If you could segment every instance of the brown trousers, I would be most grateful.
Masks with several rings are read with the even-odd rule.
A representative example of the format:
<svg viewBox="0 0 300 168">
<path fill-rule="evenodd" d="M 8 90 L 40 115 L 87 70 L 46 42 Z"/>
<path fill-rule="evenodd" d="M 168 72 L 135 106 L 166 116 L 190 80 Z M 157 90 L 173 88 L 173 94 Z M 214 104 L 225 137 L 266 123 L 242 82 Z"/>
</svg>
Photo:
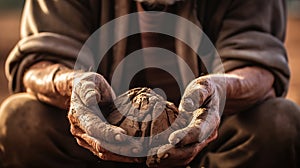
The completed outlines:
<svg viewBox="0 0 300 168">
<path fill-rule="evenodd" d="M 257 106 L 250 110 L 231 116 L 223 117 L 222 123 L 220 127 L 218 139 L 205 148 L 191 164 L 191 167 L 242 167 L 300 167 L 300 110 L 298 106 L 292 102 L 282 98 L 278 98 L 268 100 L 262 104 Z M 143 167 L 143 165 L 136 165 L 119 163 L 105 162 L 100 160 L 87 150 L 79 146 L 69 131 L 69 124 L 66 116 L 67 112 L 39 102 L 34 97 L 27 94 L 17 94 L 10 97 L 1 105 L 0 112 L 0 168 L 5 167 L 35 167 L 64 168 L 68 167 L 73 168 L 100 167 Z"/>
</svg>

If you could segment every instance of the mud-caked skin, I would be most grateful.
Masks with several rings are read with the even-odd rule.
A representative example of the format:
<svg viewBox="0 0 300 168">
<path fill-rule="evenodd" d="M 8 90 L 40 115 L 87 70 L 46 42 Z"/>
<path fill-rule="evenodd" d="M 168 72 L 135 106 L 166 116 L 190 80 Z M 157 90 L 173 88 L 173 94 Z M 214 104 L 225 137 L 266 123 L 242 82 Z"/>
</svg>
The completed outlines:
<svg viewBox="0 0 300 168">
<path fill-rule="evenodd" d="M 68 118 L 71 126 L 71 133 L 76 139 L 79 145 L 89 150 L 103 160 L 118 161 L 133 163 L 142 162 L 143 161 L 139 158 L 126 157 L 131 156 L 142 150 L 141 145 L 136 142 L 128 140 L 126 137 L 126 131 L 121 128 L 108 123 L 105 118 L 106 114 L 100 110 L 99 106 L 104 107 L 110 106 L 113 101 L 114 93 L 106 81 L 100 74 L 92 73 L 85 73 L 75 78 L 73 84 L 73 91 L 71 96 L 70 107 L 68 114 Z M 132 150 L 131 146 L 137 146 Z M 119 155 L 124 153 L 124 156 Z M 107 150 L 108 146 L 110 150 Z"/>
<path fill-rule="evenodd" d="M 106 153 L 115 152 L 126 156 L 121 156 L 113 154 L 117 161 L 120 161 L 120 157 L 124 157 L 123 162 L 146 162 L 150 166 L 159 163 L 160 157 L 157 156 L 162 152 L 161 147 L 170 143 L 168 139 L 171 133 L 187 126 L 188 120 L 192 115 L 192 113 L 188 113 L 183 115 L 179 115 L 178 109 L 173 103 L 169 102 L 149 88 L 136 88 L 130 90 L 123 94 L 117 97 L 111 105 L 105 105 L 106 107 L 100 114 L 90 113 L 89 112 L 84 114 L 81 112 L 94 110 L 100 112 L 96 107 L 90 107 L 82 106 L 79 111 L 78 105 L 81 104 L 78 99 L 74 98 L 71 102 L 71 108 L 69 112 L 69 120 L 73 121 L 77 121 L 77 127 L 87 127 L 87 125 L 94 126 L 93 131 L 91 132 L 87 131 L 85 135 L 76 133 L 75 137 L 79 138 L 84 137 L 86 144 L 80 143 L 82 146 L 87 148 L 95 154 L 99 156 L 99 153 L 104 152 Z M 119 142 L 118 145 L 108 143 L 115 141 L 110 126 L 109 128 L 104 120 L 118 128 L 124 129 L 129 137 L 127 141 Z M 148 157 L 138 158 L 134 159 L 128 156 L 140 155 L 142 153 L 148 154 Z M 106 140 L 100 137 L 96 137 L 97 132 L 107 133 Z M 140 143 L 138 143 L 129 140 L 131 136 Z M 102 122 L 98 122 L 100 117 L 104 117 Z M 98 144 L 89 144 L 89 142 L 98 142 Z M 103 105 L 98 108 L 102 109 Z M 98 131 L 94 129 L 98 127 Z M 80 112 L 80 117 L 77 116 Z M 81 122 L 85 125 L 80 125 Z M 106 148 L 110 148 L 112 151 Z M 110 136 L 111 141 L 109 139 Z"/>
</svg>

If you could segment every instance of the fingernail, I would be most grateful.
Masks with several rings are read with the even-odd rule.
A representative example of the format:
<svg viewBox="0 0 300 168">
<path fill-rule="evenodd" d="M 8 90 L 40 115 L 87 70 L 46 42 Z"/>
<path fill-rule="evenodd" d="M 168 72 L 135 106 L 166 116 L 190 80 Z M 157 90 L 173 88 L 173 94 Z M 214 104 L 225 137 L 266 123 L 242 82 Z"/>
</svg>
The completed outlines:
<svg viewBox="0 0 300 168">
<path fill-rule="evenodd" d="M 123 139 L 121 135 L 120 134 L 116 134 L 115 136 L 115 140 L 121 142 L 123 142 Z"/>
<path fill-rule="evenodd" d="M 185 100 L 184 98 L 183 106 L 184 110 L 189 111 L 193 111 L 194 109 L 194 105 L 195 107 L 193 100 L 190 98 L 186 98 Z"/>
<path fill-rule="evenodd" d="M 180 140 L 178 137 L 175 142 L 175 144 L 177 144 L 181 141 Z"/>
<path fill-rule="evenodd" d="M 167 153 L 161 153 L 157 154 L 157 157 L 161 159 L 165 159 L 169 157 L 169 154 Z"/>
<path fill-rule="evenodd" d="M 163 151 L 162 153 L 157 153 L 157 157 L 160 158 L 161 158 L 165 155 Z"/>
<path fill-rule="evenodd" d="M 90 105 L 97 104 L 100 98 L 100 96 L 98 92 L 99 91 L 94 90 L 91 90 L 87 91 L 85 95 L 85 99 L 86 105 Z"/>
<path fill-rule="evenodd" d="M 163 158 L 164 159 L 168 158 L 169 156 L 168 152 L 167 154 L 164 155 Z"/>
<path fill-rule="evenodd" d="M 180 140 L 178 137 L 177 139 L 173 141 L 174 140 L 169 140 L 169 141 L 172 145 L 176 145 L 177 144 L 181 141 Z"/>
<path fill-rule="evenodd" d="M 136 154 L 141 152 L 141 148 L 134 147 L 132 150 L 133 153 Z"/>
</svg>

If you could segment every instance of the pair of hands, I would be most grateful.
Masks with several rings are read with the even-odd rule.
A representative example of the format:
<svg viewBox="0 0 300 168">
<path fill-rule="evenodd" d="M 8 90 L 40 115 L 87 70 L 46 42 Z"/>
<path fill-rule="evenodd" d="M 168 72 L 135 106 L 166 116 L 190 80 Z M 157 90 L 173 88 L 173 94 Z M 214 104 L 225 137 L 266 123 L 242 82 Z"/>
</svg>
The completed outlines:
<svg viewBox="0 0 300 168">
<path fill-rule="evenodd" d="M 113 101 L 115 95 L 111 87 L 102 76 L 96 73 L 88 72 L 77 73 L 74 79 L 73 90 L 71 101 L 70 111 L 68 116 L 71 124 L 71 133 L 76 137 L 78 144 L 88 149 L 103 160 L 135 163 L 145 161 L 141 158 L 128 157 L 139 153 L 142 149 L 140 144 L 127 138 L 126 131 L 118 127 L 109 124 L 99 112 L 98 103 L 105 104 Z M 224 96 L 224 90 L 219 83 L 222 77 L 204 76 L 194 80 L 187 86 L 179 106 L 179 112 L 189 123 L 186 127 L 175 131 L 169 136 L 169 143 L 159 148 L 157 158 L 158 162 L 152 164 L 151 167 L 175 167 L 188 165 L 205 146 L 212 141 L 217 138 L 217 131 L 220 121 L 221 97 Z M 119 155 L 110 151 L 119 151 L 118 153 L 128 155 L 126 156 Z M 106 150 L 107 147 L 114 150 Z M 133 145 L 137 148 L 132 149 Z"/>
</svg>

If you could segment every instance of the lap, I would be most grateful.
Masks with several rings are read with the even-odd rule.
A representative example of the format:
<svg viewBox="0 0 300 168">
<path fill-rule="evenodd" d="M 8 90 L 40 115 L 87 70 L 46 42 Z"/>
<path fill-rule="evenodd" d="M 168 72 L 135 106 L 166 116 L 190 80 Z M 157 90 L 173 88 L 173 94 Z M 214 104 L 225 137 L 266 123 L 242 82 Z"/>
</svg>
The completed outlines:
<svg viewBox="0 0 300 168">
<path fill-rule="evenodd" d="M 109 167 L 113 168 L 124 167 L 132 168 L 136 167 L 140 167 L 140 165 L 103 161 L 86 149 L 78 145 L 75 139 L 70 132 L 70 125 L 67 116 L 67 111 L 40 102 L 33 96 L 26 93 L 19 93 L 11 96 L 2 103 L 0 110 L 0 168 L 1 166 L 1 158 L 3 161 L 4 167 L 32 167 L 67 168 L 82 168 L 105 167 Z"/>
<path fill-rule="evenodd" d="M 296 160 L 299 160 L 297 153 L 300 149 L 299 142 L 298 144 L 300 125 L 300 111 L 297 105 L 285 99 L 279 98 L 271 99 L 249 110 L 232 116 L 223 117 L 222 123 L 220 127 L 218 139 L 209 145 L 194 161 L 194 167 L 199 166 L 199 162 L 208 167 L 262 167 L 279 166 L 290 167 L 297 166 Z M 95 156 L 87 150 L 78 146 L 74 138 L 70 133 L 69 128 L 69 123 L 67 119 L 67 111 L 58 109 L 52 106 L 47 105 L 37 101 L 35 97 L 27 94 L 17 94 L 10 97 L 1 105 L 0 112 L 0 158 L 5 159 L 6 166 L 25 167 L 57 167 L 87 167 L 108 165 L 112 166 L 112 163 L 102 162 Z M 113 167 L 118 167 L 116 163 Z"/>
<path fill-rule="evenodd" d="M 12 167 L 86 167 L 101 166 L 99 159 L 87 150 L 77 145 L 75 138 L 71 134 L 69 130 L 70 126 L 67 117 L 67 111 L 59 109 L 49 105 L 39 102 L 35 97 L 25 93 L 21 93 L 12 96 L 3 102 L 0 109 L 0 145 L 3 149 L 1 158 L 2 157 L 5 166 Z"/>
<path fill-rule="evenodd" d="M 249 110 L 230 116 L 223 117 L 222 123 L 219 129 L 219 135 L 217 140 L 212 143 L 203 151 L 198 159 L 207 167 L 295 167 L 299 166 L 300 148 L 299 144 L 300 118 L 300 109 L 295 103 L 283 98 L 273 98 L 275 99 L 270 99 L 261 104 L 256 106 Z"/>
</svg>

